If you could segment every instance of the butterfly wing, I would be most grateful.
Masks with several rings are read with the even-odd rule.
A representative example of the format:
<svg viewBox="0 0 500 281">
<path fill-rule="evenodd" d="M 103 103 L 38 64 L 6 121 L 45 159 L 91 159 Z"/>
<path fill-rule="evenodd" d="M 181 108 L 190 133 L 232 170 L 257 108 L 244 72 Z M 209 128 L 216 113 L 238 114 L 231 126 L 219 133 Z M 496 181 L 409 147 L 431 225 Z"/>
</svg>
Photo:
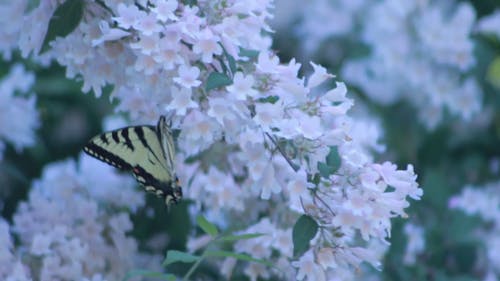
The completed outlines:
<svg viewBox="0 0 500 281">
<path fill-rule="evenodd" d="M 173 192 L 171 187 L 174 180 L 172 167 L 167 162 L 161 141 L 161 137 L 156 129 L 160 126 L 160 121 L 157 127 L 149 126 L 137 126 L 127 127 L 101 134 L 91 139 L 84 149 L 86 153 L 119 169 L 132 171 L 135 179 L 143 185 L 146 191 L 153 192 L 160 196 L 164 196 L 171 195 Z"/>
</svg>

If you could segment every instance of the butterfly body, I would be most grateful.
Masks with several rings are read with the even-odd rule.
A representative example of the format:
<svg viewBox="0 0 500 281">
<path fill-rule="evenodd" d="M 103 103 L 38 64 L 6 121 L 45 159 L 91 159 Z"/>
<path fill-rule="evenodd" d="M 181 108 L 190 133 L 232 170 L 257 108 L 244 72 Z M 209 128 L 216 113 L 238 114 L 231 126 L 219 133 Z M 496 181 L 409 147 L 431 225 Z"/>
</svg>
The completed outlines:
<svg viewBox="0 0 500 281">
<path fill-rule="evenodd" d="M 161 116 L 156 127 L 147 125 L 141 126 L 132 126 L 119 129 L 104 133 L 96 136 L 90 140 L 83 150 L 88 154 L 119 169 L 127 171 L 131 171 L 137 181 L 143 185 L 146 191 L 151 192 L 164 199 L 166 204 L 177 203 L 182 197 L 182 190 L 175 172 L 174 164 L 175 150 L 172 134 L 164 116 Z"/>
</svg>

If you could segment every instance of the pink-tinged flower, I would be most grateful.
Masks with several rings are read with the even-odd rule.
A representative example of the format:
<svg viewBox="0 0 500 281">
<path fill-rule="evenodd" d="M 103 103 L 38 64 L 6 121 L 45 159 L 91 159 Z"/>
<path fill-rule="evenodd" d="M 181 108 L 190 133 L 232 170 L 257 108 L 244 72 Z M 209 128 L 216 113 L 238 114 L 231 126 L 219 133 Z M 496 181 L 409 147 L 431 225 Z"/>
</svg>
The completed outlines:
<svg viewBox="0 0 500 281">
<path fill-rule="evenodd" d="M 326 281 L 326 277 L 325 272 L 320 265 L 315 262 L 313 252 L 310 250 L 303 254 L 298 261 L 292 261 L 292 265 L 298 269 L 297 277 L 296 275 L 297 280 L 304 280 L 304 279 L 308 280 Z"/>
<path fill-rule="evenodd" d="M 320 266 L 325 270 L 327 270 L 331 268 L 334 269 L 338 267 L 337 262 L 334 255 L 335 249 L 329 247 L 325 247 L 320 249 L 317 255 L 317 261 Z"/>
<path fill-rule="evenodd" d="M 178 144 L 182 147 L 184 152 L 193 155 L 206 148 L 216 140 L 220 138 L 221 127 L 216 120 L 193 108 L 186 116 L 182 125 L 181 135 L 178 137 L 184 141 Z"/>
<path fill-rule="evenodd" d="M 207 112 L 207 115 L 212 117 L 216 119 L 221 125 L 224 125 L 224 120 L 232 120 L 236 119 L 236 115 L 231 102 L 228 102 L 228 99 L 224 97 L 214 97 L 209 100 L 209 108 Z"/>
<path fill-rule="evenodd" d="M 166 110 L 170 110 L 175 111 L 176 114 L 182 116 L 186 115 L 188 109 L 193 108 L 198 108 L 198 104 L 194 102 L 191 98 L 192 94 L 192 90 L 189 88 L 180 88 L 173 86 L 171 89 L 171 94 L 173 98 L 171 102 L 165 107 Z"/>
<path fill-rule="evenodd" d="M 175 12 L 178 6 L 178 1 L 176 0 L 157 0 L 153 2 L 155 6 L 156 7 L 151 8 L 151 11 L 155 13 L 158 20 L 162 22 L 165 22 L 170 19 L 171 20 L 177 20 L 177 17 L 175 16 Z"/>
<path fill-rule="evenodd" d="M 112 19 L 116 21 L 121 28 L 127 29 L 131 28 L 133 26 L 137 25 L 138 22 L 140 18 L 144 17 L 146 14 L 145 12 L 141 11 L 134 5 L 128 5 L 121 3 L 118 6 L 118 17 L 113 17 Z"/>
<path fill-rule="evenodd" d="M 230 95 L 238 100 L 245 100 L 249 97 L 255 97 L 258 95 L 258 91 L 252 88 L 254 83 L 254 79 L 251 74 L 245 75 L 241 72 L 237 72 L 233 78 L 233 84 L 226 87 L 227 91 L 232 94 Z"/>
<path fill-rule="evenodd" d="M 162 26 L 157 22 L 156 16 L 152 14 L 148 14 L 143 16 L 139 18 L 134 26 L 135 29 L 142 32 L 143 35 L 150 36 L 161 31 L 162 30 Z"/>
<path fill-rule="evenodd" d="M 195 6 L 184 6 L 183 12 L 181 17 L 177 23 L 183 33 L 191 37 L 191 41 L 199 32 L 201 26 L 205 25 L 206 18 L 200 17 L 196 14 L 199 12 L 199 8 Z"/>
<path fill-rule="evenodd" d="M 195 67 L 196 66 L 190 67 L 187 65 L 181 65 L 178 70 L 178 72 L 179 76 L 174 78 L 173 80 L 180 85 L 187 88 L 196 87 L 200 85 L 201 81 L 197 80 L 200 74 L 200 72 L 199 68 Z"/>
<path fill-rule="evenodd" d="M 154 58 L 148 55 L 139 55 L 135 63 L 134 68 L 135 71 L 142 72 L 147 75 L 153 75 L 156 71 L 158 69 L 158 65 L 155 61 Z"/>
<path fill-rule="evenodd" d="M 157 50 L 154 55 L 154 58 L 157 63 L 162 64 L 164 69 L 169 70 L 173 69 L 177 65 L 183 64 L 184 60 L 181 53 L 181 49 L 177 41 L 171 41 L 165 37 L 160 40 L 159 45 Z"/>
<path fill-rule="evenodd" d="M 219 44 L 219 40 L 218 36 L 214 35 L 210 29 L 206 28 L 200 32 L 196 35 L 196 39 L 193 45 L 193 49 L 192 49 L 195 54 L 201 54 L 203 63 L 212 63 L 214 55 L 222 55 L 222 49 Z"/>
<path fill-rule="evenodd" d="M 307 87 L 312 88 L 317 86 L 324 82 L 326 80 L 335 77 L 334 75 L 327 73 L 327 70 L 323 66 L 315 64 L 312 61 L 310 64 L 313 66 L 314 70 L 313 74 L 309 77 L 307 85 Z"/>
<path fill-rule="evenodd" d="M 291 228 L 286 230 L 278 229 L 277 229 L 272 233 L 274 241 L 272 245 L 276 250 L 280 251 L 283 256 L 289 258 L 293 257 L 293 245 L 292 234 L 292 230 Z"/>
<path fill-rule="evenodd" d="M 305 171 L 301 170 L 297 174 L 295 178 L 291 179 L 288 183 L 286 187 L 287 194 L 289 198 L 289 207 L 293 210 L 299 213 L 304 213 L 303 206 L 304 202 L 311 202 L 311 197 L 309 188 L 313 187 L 312 183 L 308 183 L 307 180 Z"/>
<path fill-rule="evenodd" d="M 130 46 L 135 49 L 138 49 L 142 54 L 146 55 L 150 55 L 158 49 L 159 37 L 156 33 L 155 35 L 145 36 L 146 35 L 141 36 L 138 42 L 131 43 Z"/>
</svg>

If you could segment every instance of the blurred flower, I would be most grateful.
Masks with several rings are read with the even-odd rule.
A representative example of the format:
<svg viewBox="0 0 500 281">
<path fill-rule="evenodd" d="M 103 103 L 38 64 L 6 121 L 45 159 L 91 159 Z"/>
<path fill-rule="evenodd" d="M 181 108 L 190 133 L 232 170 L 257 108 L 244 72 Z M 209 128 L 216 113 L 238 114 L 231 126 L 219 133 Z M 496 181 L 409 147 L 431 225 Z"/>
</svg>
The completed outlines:
<svg viewBox="0 0 500 281">
<path fill-rule="evenodd" d="M 14 216 L 11 228 L 4 222 L 0 222 L 0 240 L 2 245 L 7 245 L 0 254 L 3 264 L 0 268 L 0 277 L 4 280 L 27 280 L 24 276 L 31 276 L 41 280 L 79 280 L 83 278 L 90 280 L 115 280 L 123 277 L 126 272 L 136 265 L 139 255 L 136 241 L 126 234 L 133 228 L 127 210 L 133 212 L 139 207 L 144 205 L 144 193 L 134 190 L 134 179 L 117 175 L 113 168 L 97 161 L 87 161 L 89 157 L 81 156 L 78 164 L 71 160 L 49 164 L 44 169 L 41 179 L 35 181 L 26 202 L 21 202 Z M 9 232 L 19 237 L 19 244 L 13 245 Z M 15 258 L 22 255 L 22 261 Z"/>
<path fill-rule="evenodd" d="M 30 90 L 35 80 L 34 74 L 26 71 L 22 65 L 16 64 L 11 68 L 9 73 L 0 81 L 0 161 L 2 158 L 5 145 L 4 141 L 11 143 L 18 150 L 35 144 L 35 131 L 39 126 L 39 120 L 38 113 L 36 109 L 36 97 L 33 95 L 28 96 Z"/>
</svg>

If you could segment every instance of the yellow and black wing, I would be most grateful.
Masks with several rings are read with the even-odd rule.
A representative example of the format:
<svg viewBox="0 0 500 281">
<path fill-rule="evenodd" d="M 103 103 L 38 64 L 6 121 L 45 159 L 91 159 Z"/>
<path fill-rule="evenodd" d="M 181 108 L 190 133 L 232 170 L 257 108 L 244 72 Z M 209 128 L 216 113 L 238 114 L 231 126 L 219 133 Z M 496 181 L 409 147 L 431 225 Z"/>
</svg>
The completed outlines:
<svg viewBox="0 0 500 281">
<path fill-rule="evenodd" d="M 175 149 L 172 134 L 163 115 L 156 126 L 135 126 L 127 127 L 115 130 L 98 135 L 91 139 L 83 149 L 89 155 L 120 169 L 132 172 L 137 181 L 143 185 L 146 190 L 165 198 L 166 203 L 175 202 L 182 197 L 182 193 L 175 174 L 174 165 Z"/>
</svg>

